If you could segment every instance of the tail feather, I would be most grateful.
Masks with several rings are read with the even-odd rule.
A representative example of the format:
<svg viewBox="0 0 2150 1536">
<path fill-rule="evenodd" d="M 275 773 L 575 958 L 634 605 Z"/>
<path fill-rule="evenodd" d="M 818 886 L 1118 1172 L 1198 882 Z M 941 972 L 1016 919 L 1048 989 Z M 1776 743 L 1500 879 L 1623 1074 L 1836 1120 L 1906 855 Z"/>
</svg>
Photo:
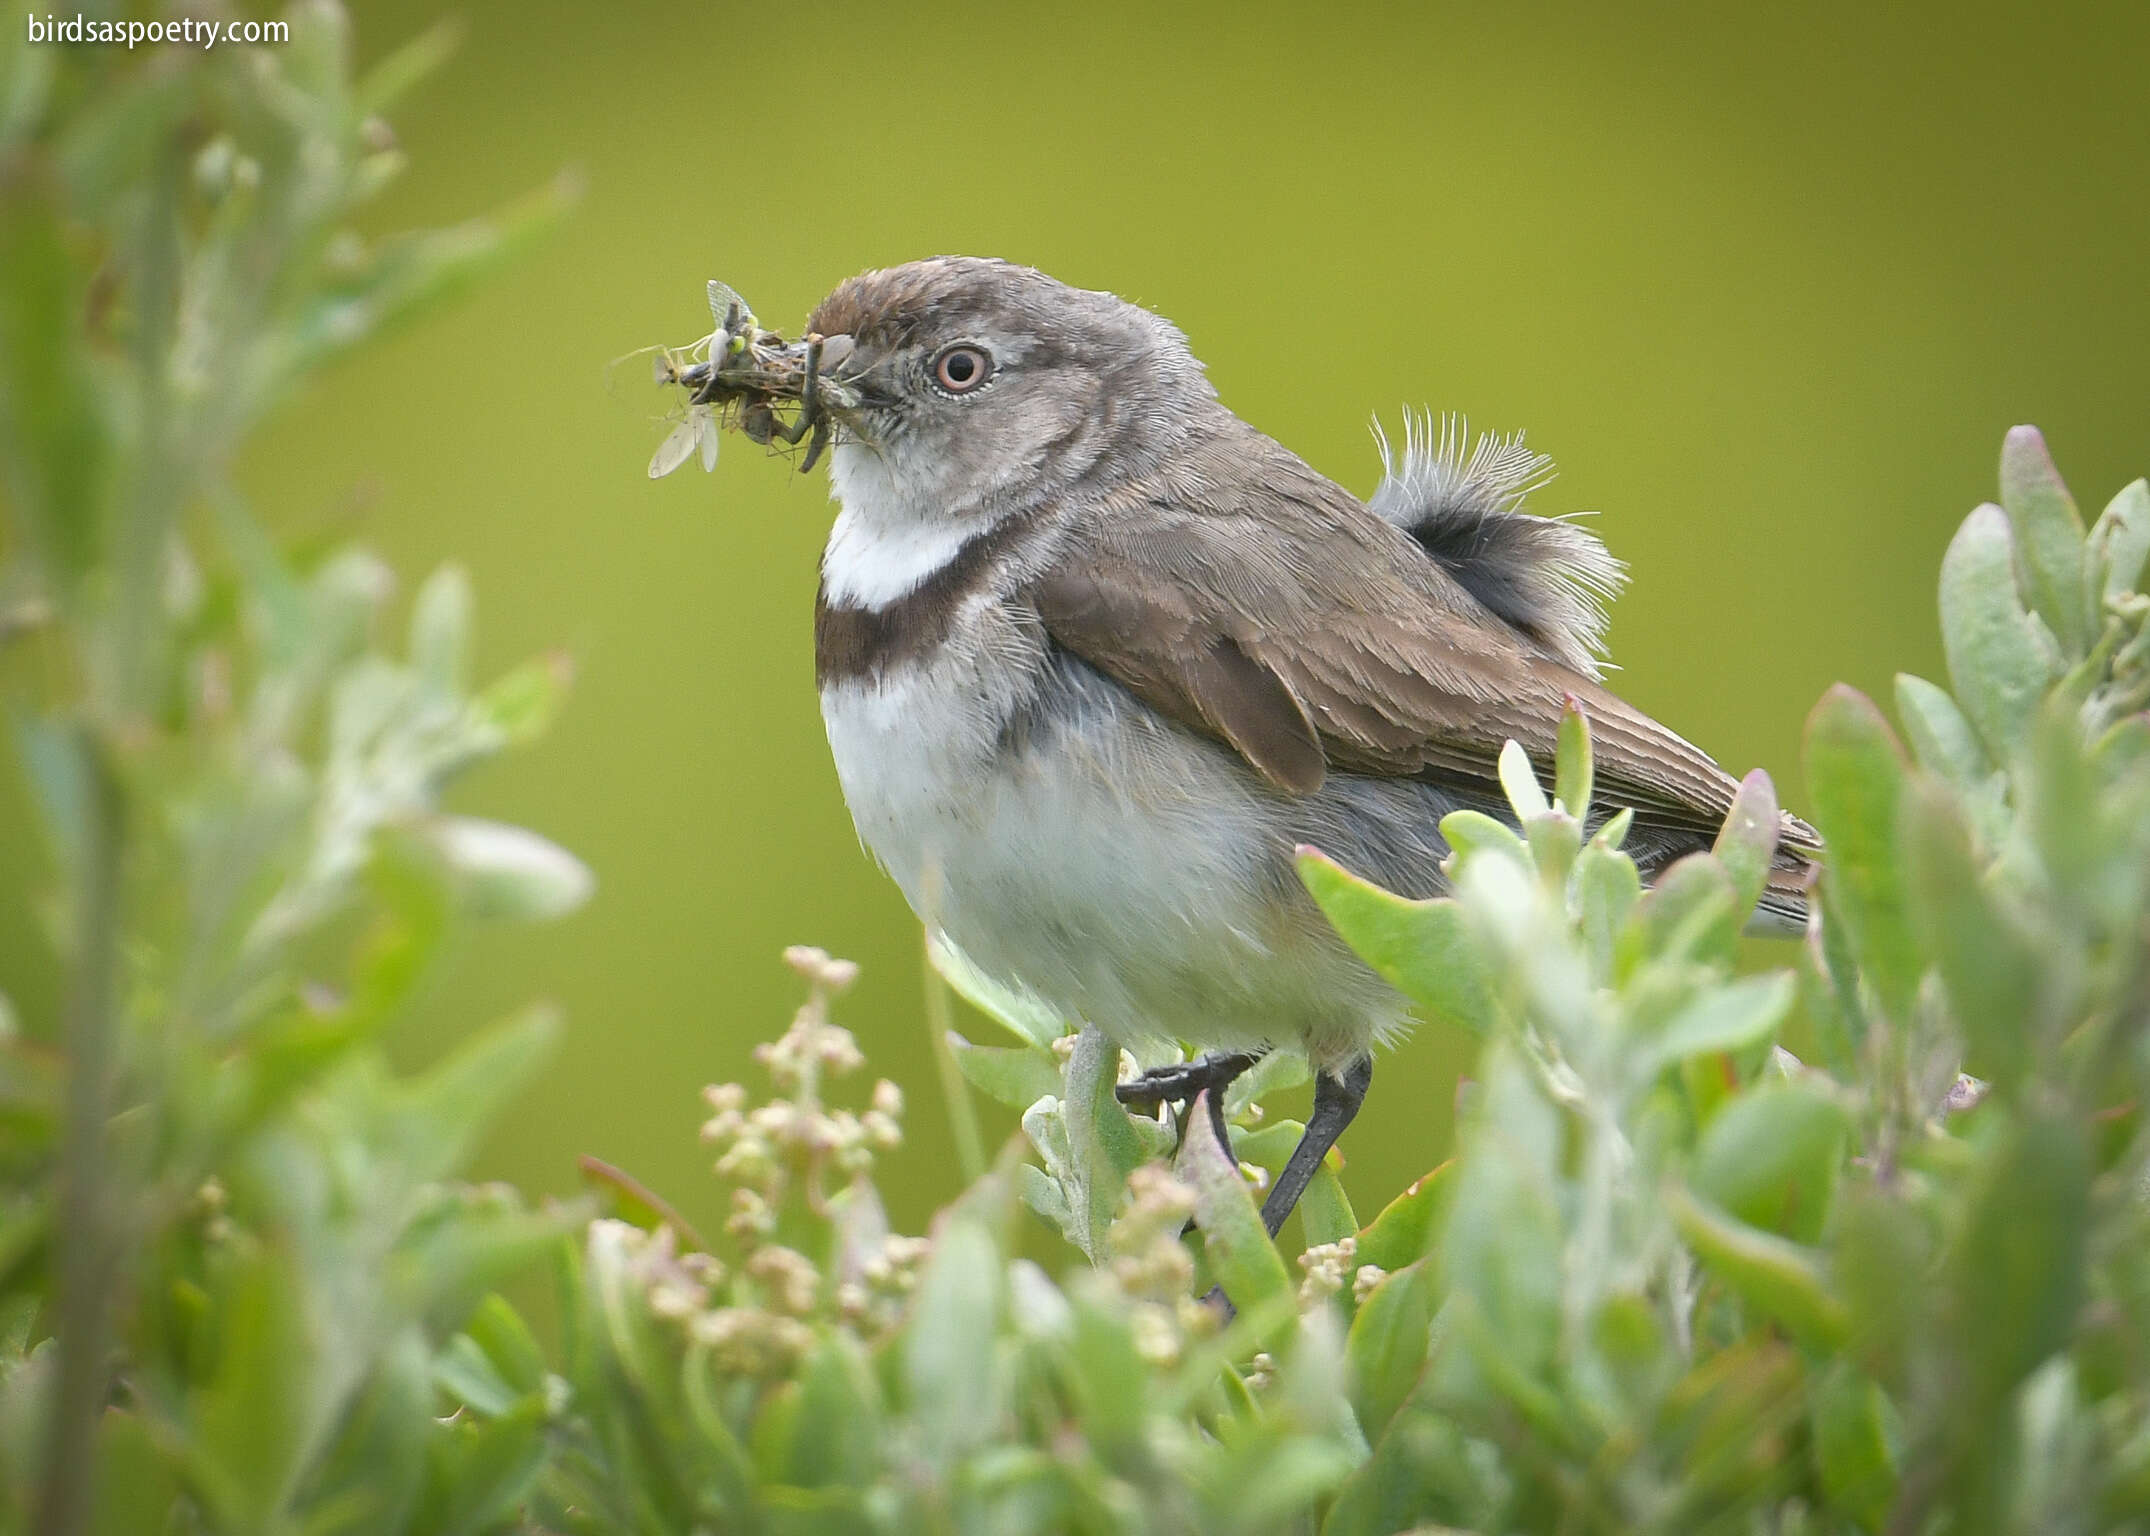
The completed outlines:
<svg viewBox="0 0 2150 1536">
<path fill-rule="evenodd" d="M 1607 605 L 1625 582 L 1624 567 L 1596 536 L 1566 520 L 1525 512 L 1527 497 L 1550 482 L 1556 472 L 1551 458 L 1526 448 L 1523 433 L 1472 435 L 1462 417 L 1406 414 L 1404 448 L 1398 456 L 1376 423 L 1385 477 L 1367 504 L 1378 516 L 1407 532 L 1454 580 L 1496 616 L 1560 663 L 1594 680 L 1602 674 Z"/>
<path fill-rule="evenodd" d="M 1553 659 L 1593 680 L 1600 678 L 1608 604 L 1625 582 L 1625 569 L 1596 536 L 1567 520 L 1526 512 L 1527 499 L 1555 478 L 1553 460 L 1526 447 L 1523 433 L 1473 435 L 1463 417 L 1406 412 L 1403 451 L 1396 453 L 1377 422 L 1374 427 L 1385 475 L 1367 504 L 1378 516 L 1404 531 L 1472 597 Z M 1804 931 L 1821 838 L 1814 827 L 1786 811 L 1772 870 L 1747 929 L 1750 933 L 1792 937 Z M 1691 838 L 1708 835 L 1721 808 L 1669 836 L 1660 852 L 1668 860 L 1695 846 Z M 1723 780 L 1727 802 L 1734 786 Z"/>
</svg>

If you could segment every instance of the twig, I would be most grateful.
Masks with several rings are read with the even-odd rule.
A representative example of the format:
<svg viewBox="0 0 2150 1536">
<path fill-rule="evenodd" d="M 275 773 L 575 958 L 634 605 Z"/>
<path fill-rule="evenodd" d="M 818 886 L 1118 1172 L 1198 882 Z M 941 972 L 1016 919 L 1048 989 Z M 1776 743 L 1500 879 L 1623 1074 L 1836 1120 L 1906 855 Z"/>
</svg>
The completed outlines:
<svg viewBox="0 0 2150 1536">
<path fill-rule="evenodd" d="M 69 1065 L 68 1099 L 60 1178 L 58 1382 L 35 1529 L 42 1536 L 72 1536 L 86 1528 L 92 1504 L 91 1462 L 107 1384 L 106 1367 L 111 1321 L 109 1293 L 116 1267 L 104 1157 L 114 1030 L 113 999 L 120 935 L 120 889 L 124 842 L 124 802 L 101 745 L 86 726 L 77 745 L 87 784 L 83 846 L 78 883 L 74 962 L 69 979 L 66 1030 Z"/>
<path fill-rule="evenodd" d="M 976 1111 L 948 1040 L 954 1026 L 947 983 L 930 961 L 931 932 L 922 928 L 926 949 L 922 949 L 926 1020 L 964 1184 L 973 1184 L 987 1171 L 982 1134 Z"/>
<path fill-rule="evenodd" d="M 940 905 L 941 879 L 938 861 L 929 861 L 925 874 L 925 920 L 921 926 L 921 953 L 926 1024 L 960 1167 L 966 1185 L 976 1183 L 986 1172 L 983 1139 L 974 1105 L 950 1044 L 953 1021 L 948 984 L 932 961 L 931 949 Z"/>
</svg>

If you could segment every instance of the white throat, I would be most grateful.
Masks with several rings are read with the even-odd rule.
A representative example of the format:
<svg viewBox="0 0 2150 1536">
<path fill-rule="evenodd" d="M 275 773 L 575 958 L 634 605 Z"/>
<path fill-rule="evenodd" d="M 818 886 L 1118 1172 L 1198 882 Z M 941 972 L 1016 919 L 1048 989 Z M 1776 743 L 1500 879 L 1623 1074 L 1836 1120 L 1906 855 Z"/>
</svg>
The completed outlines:
<svg viewBox="0 0 2150 1536">
<path fill-rule="evenodd" d="M 824 594 L 831 604 L 879 611 L 903 599 L 952 561 L 979 529 L 978 523 L 949 517 L 941 506 L 920 497 L 894 477 L 880 454 L 857 444 L 839 444 L 831 456 L 830 494 L 841 506 L 824 551 L 821 566 Z"/>
<path fill-rule="evenodd" d="M 959 525 L 936 526 L 908 521 L 892 522 L 849 504 L 837 516 L 822 558 L 822 578 L 827 601 L 838 606 L 881 610 L 903 599 L 954 559 L 973 532 Z"/>
</svg>

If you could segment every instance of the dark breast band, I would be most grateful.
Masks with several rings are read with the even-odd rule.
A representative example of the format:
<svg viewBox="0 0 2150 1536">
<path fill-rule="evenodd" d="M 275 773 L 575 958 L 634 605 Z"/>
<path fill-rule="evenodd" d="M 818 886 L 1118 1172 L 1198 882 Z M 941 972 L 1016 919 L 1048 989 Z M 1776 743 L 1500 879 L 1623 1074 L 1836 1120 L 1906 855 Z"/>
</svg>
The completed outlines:
<svg viewBox="0 0 2150 1536">
<path fill-rule="evenodd" d="M 963 603 L 990 583 L 997 559 L 1023 535 L 1025 520 L 1018 517 L 970 538 L 948 562 L 903 596 L 878 609 L 830 601 L 825 579 L 816 595 L 815 666 L 817 688 L 848 681 L 878 681 L 892 671 L 926 656 L 946 640 Z"/>
</svg>

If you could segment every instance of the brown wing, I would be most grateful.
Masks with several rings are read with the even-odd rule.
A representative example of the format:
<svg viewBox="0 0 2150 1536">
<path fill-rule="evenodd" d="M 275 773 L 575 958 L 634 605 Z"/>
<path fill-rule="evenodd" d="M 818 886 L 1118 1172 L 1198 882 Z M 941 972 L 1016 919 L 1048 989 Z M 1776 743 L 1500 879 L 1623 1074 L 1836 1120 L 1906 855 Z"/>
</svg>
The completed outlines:
<svg viewBox="0 0 2150 1536">
<path fill-rule="evenodd" d="M 1220 430 L 1194 447 L 1168 497 L 1102 502 L 1081 513 L 1081 562 L 1064 562 L 1033 580 L 1025 594 L 1052 638 L 1172 718 L 1230 743 L 1271 785 L 1301 795 L 1319 786 L 1326 770 L 1492 783 L 1500 746 L 1512 737 L 1541 762 L 1550 762 L 1565 698 L 1576 697 L 1591 720 L 1598 782 L 1604 799 L 1708 839 L 1721 823 L 1737 786 L 1706 754 L 1585 676 L 1548 656 L 1470 597 L 1412 542 L 1280 447 L 1246 428 L 1243 437 Z"/>
</svg>

